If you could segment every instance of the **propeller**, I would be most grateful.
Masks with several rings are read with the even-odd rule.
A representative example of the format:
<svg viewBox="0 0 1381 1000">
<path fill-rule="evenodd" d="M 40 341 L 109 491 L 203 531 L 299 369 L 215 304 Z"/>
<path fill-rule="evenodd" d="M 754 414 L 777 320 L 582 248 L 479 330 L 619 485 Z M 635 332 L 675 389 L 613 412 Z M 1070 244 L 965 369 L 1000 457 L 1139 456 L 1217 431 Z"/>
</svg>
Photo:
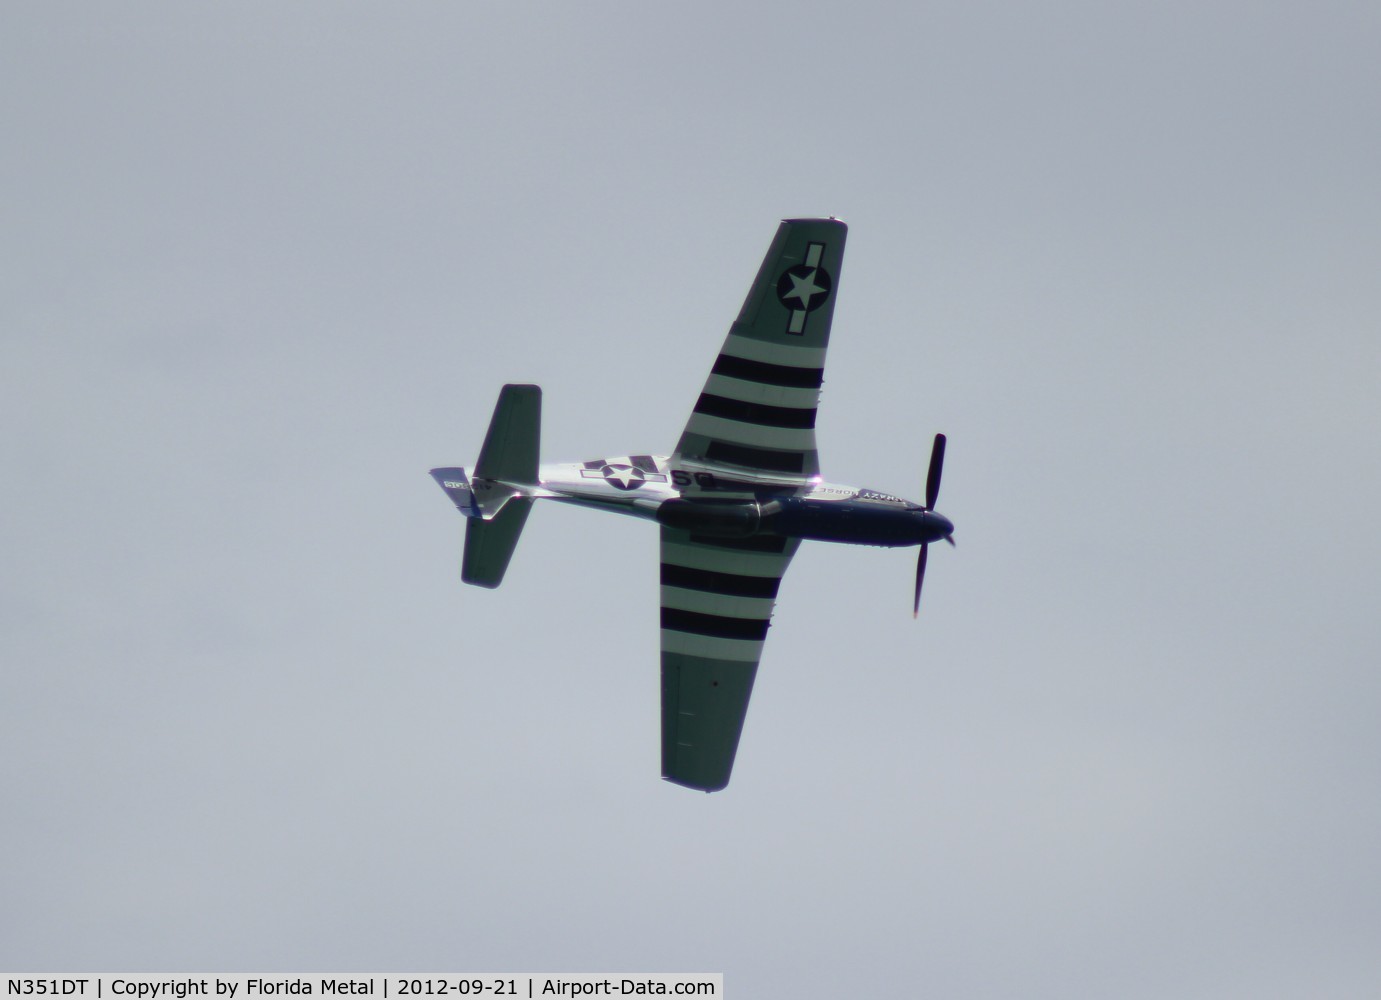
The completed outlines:
<svg viewBox="0 0 1381 1000">
<path fill-rule="evenodd" d="M 924 510 L 929 511 L 934 509 L 937 500 L 942 474 L 946 442 L 945 434 L 940 433 L 935 436 L 927 477 Z M 922 542 L 918 557 L 914 591 L 913 618 L 918 617 L 921 594 L 928 554 L 928 543 Z M 953 539 L 947 536 L 945 540 L 954 545 Z"/>
<path fill-rule="evenodd" d="M 946 442 L 946 437 L 942 432 L 935 436 L 927 477 L 925 509 L 929 511 L 934 509 L 938 496 L 942 473 Z"/>
<path fill-rule="evenodd" d="M 913 610 L 913 619 L 918 617 L 919 606 L 923 581 L 927 560 L 928 544 L 922 543 L 919 552 L 915 582 L 915 586 Z"/>
</svg>

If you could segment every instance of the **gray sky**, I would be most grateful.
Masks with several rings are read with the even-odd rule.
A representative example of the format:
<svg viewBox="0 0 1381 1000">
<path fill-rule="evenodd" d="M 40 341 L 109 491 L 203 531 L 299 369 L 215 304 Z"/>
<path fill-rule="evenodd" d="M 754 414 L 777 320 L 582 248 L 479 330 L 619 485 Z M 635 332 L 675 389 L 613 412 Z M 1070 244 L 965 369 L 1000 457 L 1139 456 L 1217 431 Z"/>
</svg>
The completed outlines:
<svg viewBox="0 0 1381 1000">
<path fill-rule="evenodd" d="M 0 601 L 0 968 L 67 970 L 723 971 L 733 996 L 1259 998 L 1372 995 L 1381 985 L 1381 615 L 1375 499 L 1381 492 L 1379 9 L 1372 3 L 593 4 L 7 4 L 0 16 L 0 377 L 3 597 Z M 463 523 L 425 471 L 473 461 L 500 384 L 534 380 L 546 389 L 543 456 L 552 461 L 670 449 L 780 217 L 829 213 L 851 223 L 818 436 L 827 477 L 916 497 L 934 431 L 951 436 L 941 508 L 956 521 L 959 548 L 931 554 L 923 622 L 909 618 L 913 553 L 807 544 L 786 579 L 731 788 L 708 797 L 659 782 L 656 533 L 646 524 L 563 507 L 536 510 L 502 590 L 462 588 L 457 570 Z"/>
</svg>

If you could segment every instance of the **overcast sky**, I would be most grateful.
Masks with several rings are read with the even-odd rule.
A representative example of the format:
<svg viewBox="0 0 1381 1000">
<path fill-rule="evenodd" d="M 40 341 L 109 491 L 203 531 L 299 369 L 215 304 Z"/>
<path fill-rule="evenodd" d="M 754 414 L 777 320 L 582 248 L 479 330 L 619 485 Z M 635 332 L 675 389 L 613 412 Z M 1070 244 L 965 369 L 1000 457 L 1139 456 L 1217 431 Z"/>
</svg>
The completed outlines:
<svg viewBox="0 0 1381 1000">
<path fill-rule="evenodd" d="M 1374 3 L 1198 3 L 4 3 L 0 11 L 0 556 L 0 969 L 87 971 L 722 971 L 732 997 L 1353 998 L 1381 991 L 1381 529 L 1381 194 L 1381 9 Z M 473 462 L 503 382 L 542 384 L 546 462 L 671 450 L 780 217 L 833 214 L 850 223 L 818 434 L 826 478 L 918 497 L 933 433 L 950 435 L 941 507 L 960 545 L 931 553 L 922 621 L 910 620 L 914 553 L 807 543 L 785 581 L 730 788 L 710 797 L 659 781 L 657 532 L 644 523 L 553 505 L 535 510 L 501 590 L 461 586 L 462 521 L 426 470 Z"/>
</svg>

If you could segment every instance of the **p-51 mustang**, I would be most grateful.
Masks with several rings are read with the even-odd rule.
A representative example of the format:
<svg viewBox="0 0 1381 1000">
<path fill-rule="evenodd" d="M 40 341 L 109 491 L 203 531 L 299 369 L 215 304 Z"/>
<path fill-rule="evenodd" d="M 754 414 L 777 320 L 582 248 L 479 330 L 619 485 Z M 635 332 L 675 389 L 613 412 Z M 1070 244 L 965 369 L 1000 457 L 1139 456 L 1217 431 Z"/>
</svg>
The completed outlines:
<svg viewBox="0 0 1381 1000">
<path fill-rule="evenodd" d="M 539 467 L 541 389 L 534 385 L 504 385 L 475 468 L 435 468 L 431 474 L 468 519 L 461 579 L 491 589 L 501 583 L 533 501 L 548 499 L 645 518 L 661 525 L 662 777 L 708 793 L 727 786 L 780 581 L 802 539 L 897 547 L 919 545 L 913 613 L 918 612 L 929 542 L 952 541 L 953 523 L 934 509 L 942 473 L 946 437 L 935 437 L 923 505 L 877 491 L 827 483 L 820 476 L 814 426 L 847 228 L 836 219 L 797 219 L 782 222 L 714 364 L 673 455 L 631 455 Z"/>
</svg>

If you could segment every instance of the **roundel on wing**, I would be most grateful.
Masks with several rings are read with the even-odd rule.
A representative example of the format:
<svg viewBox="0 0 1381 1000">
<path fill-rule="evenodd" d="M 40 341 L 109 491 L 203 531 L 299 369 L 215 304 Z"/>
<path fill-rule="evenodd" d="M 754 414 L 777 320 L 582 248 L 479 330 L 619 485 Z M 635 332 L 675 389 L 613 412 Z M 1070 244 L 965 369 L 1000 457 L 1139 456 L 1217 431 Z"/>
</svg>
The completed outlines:
<svg viewBox="0 0 1381 1000">
<path fill-rule="evenodd" d="M 606 464 L 601 467 L 600 471 L 606 481 L 611 485 L 622 490 L 632 490 L 637 489 L 643 485 L 646 479 L 645 473 L 640 469 L 624 464 Z"/>
<path fill-rule="evenodd" d="M 833 284 L 829 275 L 822 267 L 803 264 L 792 267 L 781 274 L 777 284 L 777 295 L 782 304 L 790 310 L 811 311 L 819 307 L 828 299 Z"/>
</svg>

